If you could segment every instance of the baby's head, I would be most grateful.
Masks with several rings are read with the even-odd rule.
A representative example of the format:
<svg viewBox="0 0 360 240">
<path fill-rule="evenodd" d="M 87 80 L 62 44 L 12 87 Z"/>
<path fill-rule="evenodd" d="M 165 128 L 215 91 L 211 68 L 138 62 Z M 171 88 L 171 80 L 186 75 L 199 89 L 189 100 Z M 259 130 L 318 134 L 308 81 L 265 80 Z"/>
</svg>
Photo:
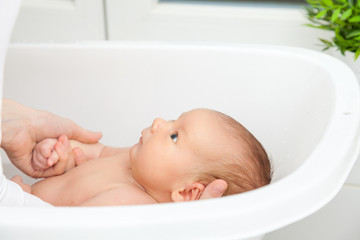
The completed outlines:
<svg viewBox="0 0 360 240">
<path fill-rule="evenodd" d="M 152 125 L 142 131 L 142 136 L 139 142 L 132 147 L 130 153 L 131 165 L 133 176 L 146 192 L 159 202 L 179 201 L 198 200 L 206 185 L 216 179 L 222 179 L 227 182 L 228 188 L 224 195 L 228 195 L 248 191 L 269 184 L 271 179 L 271 169 L 268 157 L 262 146 L 250 132 L 234 119 L 222 113 L 206 109 L 197 109 L 182 114 L 177 120 L 166 121 L 159 118 L 155 119 Z"/>
</svg>

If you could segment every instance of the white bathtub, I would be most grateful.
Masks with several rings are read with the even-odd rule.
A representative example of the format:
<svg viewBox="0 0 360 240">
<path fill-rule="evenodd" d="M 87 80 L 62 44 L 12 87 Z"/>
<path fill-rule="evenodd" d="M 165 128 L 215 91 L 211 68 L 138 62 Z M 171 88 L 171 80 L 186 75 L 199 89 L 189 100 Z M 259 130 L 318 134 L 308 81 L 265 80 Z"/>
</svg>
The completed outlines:
<svg viewBox="0 0 360 240">
<path fill-rule="evenodd" d="M 226 45 L 203 45 L 128 43 L 88 44 L 68 45 L 12 45 L 8 54 L 5 72 L 4 96 L 36 108 L 45 109 L 74 120 L 84 127 L 104 132 L 103 143 L 118 146 L 129 146 L 137 141 L 143 128 L 149 125 L 155 117 L 160 116 L 166 119 L 175 119 L 181 112 L 200 107 L 212 108 L 231 115 L 250 129 L 263 144 L 272 158 L 275 173 L 273 183 L 260 189 L 242 194 L 211 200 L 174 204 L 86 208 L 58 208 L 48 209 L 0 207 L 0 239 L 46 239 L 50 236 L 54 239 L 174 239 L 260 239 L 267 233 L 306 217 L 321 208 L 335 196 L 344 182 L 359 153 L 359 134 L 360 112 L 359 88 L 353 73 L 341 62 L 323 54 L 303 49 L 260 46 Z M 9 164 L 5 164 L 5 173 L 9 176 L 15 173 Z"/>
</svg>

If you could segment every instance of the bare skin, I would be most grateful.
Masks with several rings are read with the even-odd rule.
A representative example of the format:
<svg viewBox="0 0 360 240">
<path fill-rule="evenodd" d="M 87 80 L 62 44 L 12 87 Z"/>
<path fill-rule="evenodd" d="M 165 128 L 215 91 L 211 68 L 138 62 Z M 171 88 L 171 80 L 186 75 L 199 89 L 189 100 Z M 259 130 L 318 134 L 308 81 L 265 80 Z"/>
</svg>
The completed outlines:
<svg viewBox="0 0 360 240">
<path fill-rule="evenodd" d="M 117 205 L 147 204 L 151 203 L 175 201 L 184 201 L 213 198 L 221 196 L 225 191 L 227 186 L 226 182 L 220 179 L 214 181 L 207 186 L 203 186 L 198 189 L 187 188 L 186 186 L 176 193 L 177 198 L 173 198 L 172 190 L 169 189 L 162 193 L 167 197 L 159 198 L 146 189 L 134 178 L 130 153 L 129 148 L 114 148 L 105 146 L 99 143 L 93 144 L 83 144 L 76 141 L 71 141 L 71 146 L 66 136 L 61 136 L 58 140 L 48 139 L 41 142 L 34 148 L 33 159 L 39 161 L 32 166 L 39 171 L 43 171 L 57 164 L 62 163 L 63 170 L 66 174 L 49 177 L 33 185 L 30 192 L 51 204 L 57 206 L 84 206 Z M 165 137 L 165 147 L 175 143 L 169 134 L 166 124 L 173 124 L 174 120 L 167 123 L 161 120 L 156 120 L 152 127 L 150 136 L 150 127 L 143 131 L 145 135 L 143 141 L 133 146 L 138 149 L 140 145 L 147 144 L 147 140 L 152 136 Z M 23 184 L 21 178 L 15 177 L 13 180 L 21 186 L 25 191 L 29 191 L 30 186 Z M 162 181 L 165 187 L 168 183 L 167 181 Z M 194 127 L 195 131 L 200 128 Z M 175 166 L 174 170 L 179 170 Z M 179 181 L 183 182 L 182 177 Z M 137 167 L 143 168 L 141 165 Z M 161 186 L 160 182 L 157 186 Z"/>
<path fill-rule="evenodd" d="M 127 150 L 111 156 L 92 160 L 72 169 L 65 174 L 58 176 L 50 177 L 37 183 L 32 186 L 31 193 L 39 197 L 45 201 L 55 206 L 81 206 L 104 205 L 124 205 L 143 204 L 156 203 L 132 177 L 129 160 L 129 153 L 127 148 Z M 61 192 L 61 198 L 58 197 Z M 94 184 L 89 185 L 90 182 Z"/>
<path fill-rule="evenodd" d="M 61 162 L 43 170 L 34 169 L 32 163 L 32 153 L 37 143 L 47 138 L 57 138 L 61 135 L 66 135 L 69 139 L 73 139 L 85 143 L 96 143 L 102 136 L 102 134 L 98 132 L 92 132 L 82 128 L 69 119 L 63 118 L 45 111 L 38 110 L 30 108 L 9 99 L 3 99 L 2 112 L 2 131 L 1 148 L 3 148 L 14 165 L 26 174 L 32 177 L 45 177 L 64 173 L 65 163 Z"/>
<path fill-rule="evenodd" d="M 55 147 L 58 157 L 58 161 L 67 162 L 68 168 L 65 174 L 46 178 L 38 182 L 31 186 L 23 183 L 17 176 L 16 181 L 26 191 L 37 196 L 43 200 L 55 206 L 83 206 L 126 205 L 149 204 L 158 203 L 134 178 L 131 170 L 130 155 L 130 148 L 114 148 L 97 144 L 86 145 L 75 141 L 71 141 L 71 145 L 65 136 L 61 136 Z M 227 185 L 225 181 L 218 179 L 209 184 L 205 189 L 203 193 L 198 199 L 207 199 L 221 196 L 226 189 Z M 80 150 L 76 156 L 72 149 Z"/>
</svg>

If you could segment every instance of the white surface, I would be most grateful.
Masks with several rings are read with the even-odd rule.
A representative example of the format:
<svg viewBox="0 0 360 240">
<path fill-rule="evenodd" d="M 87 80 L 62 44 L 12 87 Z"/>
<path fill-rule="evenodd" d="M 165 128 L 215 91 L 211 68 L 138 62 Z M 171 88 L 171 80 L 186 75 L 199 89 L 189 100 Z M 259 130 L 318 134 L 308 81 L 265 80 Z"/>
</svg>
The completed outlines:
<svg viewBox="0 0 360 240">
<path fill-rule="evenodd" d="M 2 108 L 2 92 L 4 72 L 5 61 L 6 57 L 7 49 L 12 31 L 13 25 L 15 21 L 18 11 L 20 4 L 20 0 L 9 1 L 5 0 L 0 0 L 0 30 L 1 28 L 0 35 L 0 111 Z M 3 172 L 0 158 L 0 176 Z M 0 143 L 1 141 L 1 130 L 0 132 Z M 0 189 L 0 193 L 1 193 L 3 189 Z M 0 119 L 1 121 L 1 114 Z M 1 122 L 0 125 L 1 127 Z"/>
<path fill-rule="evenodd" d="M 12 37 L 12 42 L 62 41 L 87 40 L 105 40 L 105 21 L 103 4 L 103 0 L 23 0 L 22 4 Z"/>
<path fill-rule="evenodd" d="M 326 53 L 342 61 L 346 64 L 352 69 L 356 76 L 358 80 L 359 83 L 360 81 L 360 58 L 356 61 L 354 61 L 354 53 L 348 52 L 347 52 L 345 56 L 342 55 L 339 50 L 338 50 L 334 48 L 333 49 L 329 49 Z M 351 185 L 355 185 L 359 187 L 360 187 L 360 156 L 359 156 L 353 168 L 346 181 L 347 184 Z M 358 206 L 354 206 L 355 209 Z M 348 204 L 346 203 L 344 202 L 344 204 Z"/>
<path fill-rule="evenodd" d="M 360 187 L 360 155 L 357 159 L 356 163 L 355 163 L 353 168 L 348 177 L 346 181 L 346 183 L 350 185 L 354 185 Z"/>
<path fill-rule="evenodd" d="M 254 43 L 283 45 L 303 47 L 320 50 L 318 38 L 332 38 L 332 33 L 303 26 L 307 22 L 305 12 L 300 5 L 232 3 L 212 2 L 192 3 L 188 1 L 168 3 L 156 0 L 52 0 L 24 0 L 11 42 L 46 42 L 53 41 L 57 42 L 87 40 L 129 40 L 180 41 Z"/>
<path fill-rule="evenodd" d="M 164 2 L 157 0 L 140 0 L 136 1 L 126 0 L 121 1 L 115 0 L 106 0 L 106 19 L 108 30 L 109 40 L 134 40 L 169 41 L 228 42 L 254 44 L 254 43 L 283 45 L 303 47 L 320 50 L 318 38 L 327 38 L 332 37 L 331 32 L 310 28 L 303 25 L 308 22 L 303 6 L 297 5 L 263 4 L 240 3 L 224 3 L 220 1 L 208 3 L 204 1 L 195 3 L 190 1 Z"/>
<path fill-rule="evenodd" d="M 290 225 L 273 233 L 267 234 L 264 240 L 320 240 L 324 239 L 329 240 L 360 240 L 360 187 L 345 185 L 339 193 L 329 204 L 314 214 L 300 221 Z"/>
<path fill-rule="evenodd" d="M 222 46 L 135 44 L 114 44 L 12 46 L 7 63 L 4 95 L 33 107 L 44 109 L 69 117 L 85 127 L 104 132 L 104 143 L 119 146 L 130 145 L 137 142 L 141 129 L 150 124 L 154 117 L 175 118 L 182 112 L 196 107 L 214 108 L 232 116 L 244 124 L 259 138 L 274 160 L 275 180 L 271 185 L 255 191 L 220 199 L 182 204 L 164 204 L 152 206 L 98 208 L 66 208 L 46 210 L 32 209 L 0 209 L 4 217 L 0 219 L 0 233 L 4 237 L 21 237 L 30 235 L 43 238 L 50 234 L 59 238 L 84 236 L 117 238 L 122 237 L 166 239 L 208 239 L 205 232 L 213 239 L 228 239 L 253 237 L 282 227 L 309 215 L 330 201 L 341 188 L 359 152 L 359 89 L 353 73 L 341 62 L 323 54 L 302 49 L 253 46 Z"/>
</svg>

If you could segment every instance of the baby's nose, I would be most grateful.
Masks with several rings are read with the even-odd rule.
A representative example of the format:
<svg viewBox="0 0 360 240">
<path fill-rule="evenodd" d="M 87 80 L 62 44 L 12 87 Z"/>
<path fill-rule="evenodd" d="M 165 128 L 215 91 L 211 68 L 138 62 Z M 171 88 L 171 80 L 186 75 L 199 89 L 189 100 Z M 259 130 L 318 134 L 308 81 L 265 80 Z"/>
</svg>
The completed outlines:
<svg viewBox="0 0 360 240">
<path fill-rule="evenodd" d="M 160 129 L 165 126 L 166 122 L 165 120 L 160 118 L 155 118 L 157 119 L 154 119 L 151 129 L 152 132 L 154 132 Z"/>
</svg>

